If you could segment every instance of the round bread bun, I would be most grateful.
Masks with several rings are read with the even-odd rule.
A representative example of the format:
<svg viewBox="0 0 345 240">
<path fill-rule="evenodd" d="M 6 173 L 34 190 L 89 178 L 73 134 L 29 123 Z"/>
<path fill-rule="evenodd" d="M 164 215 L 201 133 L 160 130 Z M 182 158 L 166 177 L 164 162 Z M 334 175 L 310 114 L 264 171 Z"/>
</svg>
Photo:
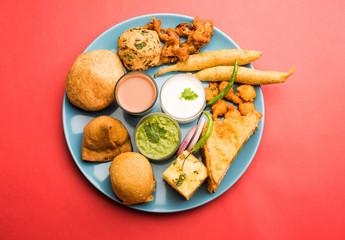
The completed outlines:
<svg viewBox="0 0 345 240">
<path fill-rule="evenodd" d="M 116 82 L 124 73 L 124 69 L 120 59 L 115 53 L 109 50 L 95 50 L 81 54 L 77 57 L 68 73 L 65 82 L 66 95 L 72 104 L 82 109 L 89 111 L 97 111 L 105 108 L 114 102 L 114 90 Z"/>
<path fill-rule="evenodd" d="M 129 135 L 127 130 L 120 120 L 118 120 L 109 116 L 101 116 L 94 119 L 87 124 L 84 128 L 82 144 L 82 159 L 86 161 L 99 162 L 112 161 L 118 154 L 125 152 L 132 152 L 132 147 Z"/>
<path fill-rule="evenodd" d="M 123 153 L 117 156 L 112 162 L 109 169 L 110 177 L 113 190 L 117 197 L 122 200 L 124 205 L 131 205 L 140 203 L 144 202 L 148 202 L 153 200 L 153 196 L 152 194 L 155 190 L 155 179 L 152 170 L 151 166 L 147 158 L 142 155 L 138 153 L 132 152 L 126 152 L 128 153 Z"/>
</svg>

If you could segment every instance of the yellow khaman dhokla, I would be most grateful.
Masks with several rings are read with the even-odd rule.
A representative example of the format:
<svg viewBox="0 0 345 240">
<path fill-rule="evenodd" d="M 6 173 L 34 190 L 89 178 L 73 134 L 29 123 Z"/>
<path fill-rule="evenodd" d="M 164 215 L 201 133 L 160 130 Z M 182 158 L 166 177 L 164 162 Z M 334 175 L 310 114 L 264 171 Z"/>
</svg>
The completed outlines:
<svg viewBox="0 0 345 240">
<path fill-rule="evenodd" d="M 206 179 L 208 175 L 207 170 L 203 163 L 201 162 L 191 154 L 186 159 L 182 170 L 182 165 L 185 158 L 189 153 L 188 151 L 184 151 L 177 159 L 173 161 L 171 165 L 167 168 L 163 174 L 163 179 L 172 187 L 176 190 L 188 200 L 189 200 L 200 186 Z M 179 180 L 180 174 L 183 174 L 183 180 L 181 185 L 176 186 Z"/>
</svg>

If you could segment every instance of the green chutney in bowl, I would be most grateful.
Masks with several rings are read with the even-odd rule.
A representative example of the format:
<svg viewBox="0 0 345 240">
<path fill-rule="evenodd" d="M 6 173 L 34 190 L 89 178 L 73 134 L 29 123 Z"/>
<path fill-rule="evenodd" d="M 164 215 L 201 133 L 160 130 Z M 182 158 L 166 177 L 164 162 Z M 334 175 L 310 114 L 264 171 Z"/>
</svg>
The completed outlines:
<svg viewBox="0 0 345 240">
<path fill-rule="evenodd" d="M 167 159 L 171 157 L 177 150 L 179 146 L 181 135 L 179 124 L 173 119 L 167 115 L 163 113 L 153 113 L 149 114 L 140 120 L 136 127 L 135 134 L 135 142 L 139 152 L 145 156 L 152 161 L 162 161 Z"/>
</svg>

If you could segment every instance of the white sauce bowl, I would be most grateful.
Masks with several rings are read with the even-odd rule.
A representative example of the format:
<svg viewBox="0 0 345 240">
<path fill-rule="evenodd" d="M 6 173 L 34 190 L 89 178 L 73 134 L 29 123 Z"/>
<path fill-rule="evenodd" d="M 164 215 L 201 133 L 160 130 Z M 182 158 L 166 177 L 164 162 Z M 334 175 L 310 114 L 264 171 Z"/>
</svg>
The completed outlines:
<svg viewBox="0 0 345 240">
<path fill-rule="evenodd" d="M 205 89 L 203 85 L 200 80 L 193 76 L 189 74 L 177 74 L 167 79 L 163 85 L 160 92 L 160 104 L 163 111 L 168 115 L 174 119 L 179 123 L 183 124 L 192 122 L 199 117 L 206 104 L 206 94 Z M 188 100 L 181 98 L 182 94 L 186 88 L 189 88 L 199 96 L 193 100 Z"/>
</svg>

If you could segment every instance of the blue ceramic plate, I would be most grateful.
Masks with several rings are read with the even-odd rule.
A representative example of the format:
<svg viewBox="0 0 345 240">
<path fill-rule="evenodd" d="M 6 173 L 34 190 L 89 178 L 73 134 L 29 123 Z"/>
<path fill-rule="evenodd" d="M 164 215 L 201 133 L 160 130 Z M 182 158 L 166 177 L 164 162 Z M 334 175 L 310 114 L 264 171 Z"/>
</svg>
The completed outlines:
<svg viewBox="0 0 345 240">
<path fill-rule="evenodd" d="M 161 213 L 182 211 L 198 207 L 215 199 L 229 189 L 241 176 L 246 170 L 254 157 L 259 145 L 263 131 L 264 121 L 263 117 L 256 132 L 245 145 L 234 161 L 223 180 L 218 188 L 216 193 L 211 194 L 207 191 L 205 182 L 201 187 L 189 201 L 186 200 L 165 182 L 162 180 L 162 174 L 166 168 L 170 165 L 173 158 L 161 163 L 151 163 L 156 180 L 156 190 L 153 194 L 154 200 L 148 203 L 137 204 L 129 207 L 136 209 L 149 212 L 159 212 Z M 115 103 L 102 111 L 94 112 L 86 112 L 76 107 L 70 103 L 65 93 L 63 101 L 63 124 L 66 141 L 74 161 L 85 176 L 96 188 L 110 198 L 120 204 L 123 204 L 116 196 L 112 189 L 108 171 L 110 162 L 104 163 L 96 163 L 84 162 L 81 158 L 81 147 L 83 135 L 83 128 L 88 122 L 97 117 L 103 115 L 107 115 L 120 120 L 125 126 L 130 134 L 133 147 L 133 151 L 138 152 L 135 146 L 134 139 L 134 130 L 138 122 L 142 118 L 134 118 L 124 113 Z M 126 30 L 133 27 L 142 26 L 150 22 L 152 17 L 162 20 L 162 28 L 174 27 L 181 23 L 194 21 L 192 17 L 173 14 L 153 14 L 132 18 L 114 26 L 103 33 L 89 45 L 85 52 L 98 49 L 108 49 L 116 52 L 117 48 L 117 38 Z M 211 41 L 201 50 L 205 52 L 213 50 L 239 48 L 237 44 L 221 31 L 215 28 Z M 264 101 L 261 87 L 255 87 L 257 95 L 255 102 L 255 106 L 257 110 L 264 114 Z M 182 140 L 191 127 L 196 125 L 196 120 L 192 123 L 181 125 Z M 176 73 L 167 73 L 156 78 L 159 89 L 168 77 Z M 165 66 L 151 68 L 145 72 L 152 75 Z M 161 112 L 160 104 L 158 99 L 151 112 Z M 201 159 L 200 153 L 196 153 L 196 157 Z M 252 67 L 251 63 L 246 67 Z M 205 87 L 209 84 L 204 83 Z"/>
</svg>

